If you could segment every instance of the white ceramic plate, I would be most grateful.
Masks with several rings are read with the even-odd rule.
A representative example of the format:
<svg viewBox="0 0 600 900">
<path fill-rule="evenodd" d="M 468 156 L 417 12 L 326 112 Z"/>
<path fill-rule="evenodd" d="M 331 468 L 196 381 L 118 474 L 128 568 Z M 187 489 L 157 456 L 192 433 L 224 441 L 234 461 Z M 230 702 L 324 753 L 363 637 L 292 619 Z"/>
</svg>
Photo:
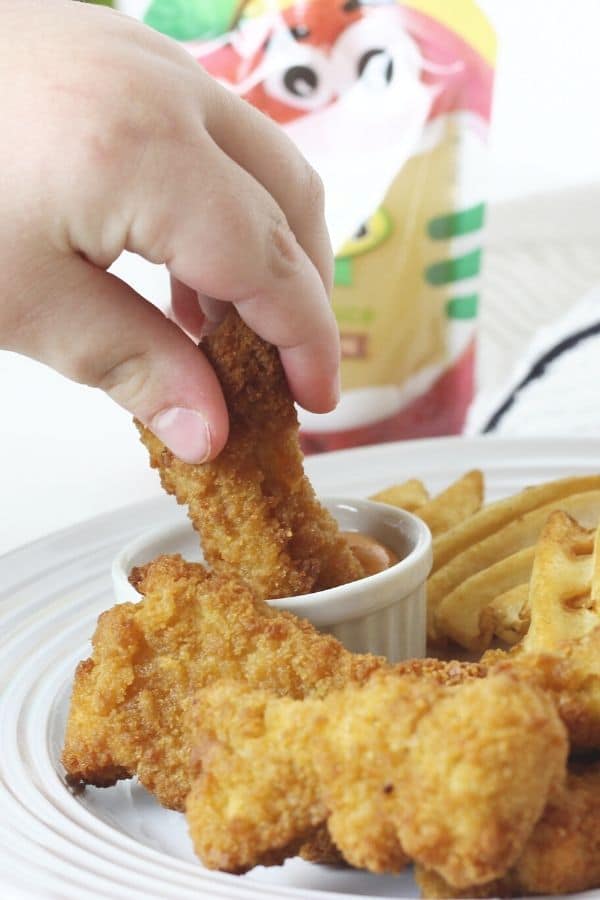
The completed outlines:
<svg viewBox="0 0 600 900">
<path fill-rule="evenodd" d="M 294 859 L 281 868 L 257 869 L 241 878 L 203 870 L 192 853 L 183 816 L 162 809 L 133 781 L 104 790 L 90 788 L 74 797 L 65 786 L 59 760 L 72 675 L 77 661 L 87 656 L 97 614 L 115 602 L 111 594 L 110 562 L 119 548 L 149 527 L 180 518 L 183 514 L 168 497 L 116 511 L 27 546 L 0 559 L 0 897 L 12 900 L 20 897 L 125 900 L 182 900 L 204 898 L 306 898 L 310 900 L 341 900 L 360 897 L 414 897 L 418 893 L 409 872 L 397 877 L 377 877 L 351 870 L 316 866 Z M 434 492 L 470 467 L 481 467 L 486 473 L 488 500 L 550 478 L 600 471 L 600 440 L 524 441 L 479 438 L 438 440 L 392 444 L 311 458 L 306 466 L 319 493 L 361 497 L 410 476 L 420 476 Z M 600 898 L 600 890 L 579 896 Z"/>
</svg>

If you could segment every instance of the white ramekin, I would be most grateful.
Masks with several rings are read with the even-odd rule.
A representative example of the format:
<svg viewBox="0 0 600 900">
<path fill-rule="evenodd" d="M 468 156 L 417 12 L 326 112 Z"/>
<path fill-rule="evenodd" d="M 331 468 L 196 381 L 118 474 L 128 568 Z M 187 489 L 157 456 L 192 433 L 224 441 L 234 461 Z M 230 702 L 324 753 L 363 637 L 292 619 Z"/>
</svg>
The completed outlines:
<svg viewBox="0 0 600 900">
<path fill-rule="evenodd" d="M 399 562 L 385 570 L 357 581 L 319 592 L 269 601 L 273 607 L 288 610 L 310 621 L 321 630 L 333 634 L 350 650 L 385 655 L 391 662 L 425 655 L 426 642 L 426 603 L 425 584 L 432 562 L 431 536 L 426 525 L 414 515 L 389 505 L 366 500 L 327 498 L 322 500 L 344 531 L 357 531 L 370 536 L 384 544 L 399 558 Z M 117 602 L 139 600 L 139 594 L 127 580 L 133 566 L 141 565 L 162 554 L 180 553 L 188 561 L 203 561 L 197 534 L 188 522 L 156 528 L 127 545 L 113 561 L 112 574 Z"/>
</svg>

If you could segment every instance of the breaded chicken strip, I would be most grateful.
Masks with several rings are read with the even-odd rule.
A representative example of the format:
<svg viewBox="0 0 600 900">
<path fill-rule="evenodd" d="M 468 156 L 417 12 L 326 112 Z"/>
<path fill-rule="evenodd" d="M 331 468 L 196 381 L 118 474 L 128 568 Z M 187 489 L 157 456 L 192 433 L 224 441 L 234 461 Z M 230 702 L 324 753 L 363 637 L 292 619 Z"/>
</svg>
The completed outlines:
<svg viewBox="0 0 600 900">
<path fill-rule="evenodd" d="M 554 895 L 591 890 L 600 886 L 600 763 L 570 768 L 565 786 L 555 792 L 529 838 L 521 855 L 514 866 L 501 878 L 487 883 L 458 889 L 451 886 L 435 873 L 417 865 L 415 876 L 425 898 L 486 897 L 518 897 L 537 894 Z"/>
<path fill-rule="evenodd" d="M 547 692 L 552 699 L 568 731 L 570 744 L 573 752 L 600 750 L 600 626 L 594 630 L 577 638 L 563 641 L 555 650 L 546 652 L 523 652 L 519 645 L 509 652 L 496 650 L 486 652 L 479 662 L 443 661 L 436 659 L 417 659 L 399 663 L 394 670 L 434 678 L 444 685 L 458 684 L 468 679 L 485 677 L 489 673 L 505 673 L 527 682 Z"/>
<path fill-rule="evenodd" d="M 178 460 L 149 430 L 138 424 L 143 443 L 149 449 L 151 465 L 159 470 L 163 488 L 188 507 L 189 517 L 200 536 L 206 562 L 217 572 L 243 579 L 262 600 L 307 593 L 362 578 L 362 567 L 344 541 L 332 516 L 321 506 L 303 470 L 303 458 L 299 442 L 297 416 L 277 350 L 252 332 L 233 309 L 220 328 L 201 344 L 217 374 L 225 396 L 230 418 L 230 433 L 226 447 L 215 461 L 201 465 L 191 465 Z"/>
<path fill-rule="evenodd" d="M 547 803 L 550 787 L 561 783 L 568 749 L 566 734 L 552 701 L 541 691 L 507 674 L 474 679 L 452 686 L 441 686 L 435 679 L 389 670 L 378 671 L 364 685 L 349 685 L 320 699 L 310 697 L 299 703 L 236 683 L 221 682 L 198 693 L 195 709 L 194 757 L 199 766 L 185 807 L 195 850 L 207 867 L 240 873 L 258 864 L 281 862 L 310 831 L 325 822 L 335 843 L 349 864 L 376 872 L 397 872 L 413 857 L 457 886 L 483 883 L 502 874 L 517 858 Z"/>
<path fill-rule="evenodd" d="M 118 605 L 100 616 L 93 640 L 93 655 L 79 664 L 75 678 L 63 754 L 64 767 L 72 779 L 102 787 L 134 775 L 167 807 L 183 809 L 190 782 L 189 766 L 191 745 L 186 716 L 194 690 L 223 678 L 236 678 L 279 695 L 301 698 L 311 693 L 321 696 L 349 682 L 361 682 L 385 662 L 375 656 L 350 654 L 335 638 L 319 633 L 309 623 L 285 612 L 276 611 L 254 597 L 244 584 L 208 572 L 199 564 L 186 563 L 179 557 L 162 557 L 136 572 L 136 583 L 144 598 L 140 603 Z"/>
<path fill-rule="evenodd" d="M 491 671 L 513 673 L 518 677 L 545 690 L 552 697 L 567 728 L 572 748 L 576 750 L 600 749 L 600 626 L 582 637 L 565 641 L 552 652 L 527 653 L 518 651 L 518 647 L 508 654 L 498 651 L 491 651 L 485 654 L 481 664 Z"/>
</svg>

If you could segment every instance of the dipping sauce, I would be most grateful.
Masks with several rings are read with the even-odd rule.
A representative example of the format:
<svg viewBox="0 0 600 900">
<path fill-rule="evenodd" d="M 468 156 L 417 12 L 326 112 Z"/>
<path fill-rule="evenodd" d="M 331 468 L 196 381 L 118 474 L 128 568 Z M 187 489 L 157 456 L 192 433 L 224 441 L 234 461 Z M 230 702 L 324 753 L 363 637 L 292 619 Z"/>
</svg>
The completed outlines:
<svg viewBox="0 0 600 900">
<path fill-rule="evenodd" d="M 387 547 L 372 537 L 358 532 L 344 531 L 340 533 L 364 569 L 365 576 L 373 575 L 388 568 L 398 562 L 399 558 Z"/>
</svg>

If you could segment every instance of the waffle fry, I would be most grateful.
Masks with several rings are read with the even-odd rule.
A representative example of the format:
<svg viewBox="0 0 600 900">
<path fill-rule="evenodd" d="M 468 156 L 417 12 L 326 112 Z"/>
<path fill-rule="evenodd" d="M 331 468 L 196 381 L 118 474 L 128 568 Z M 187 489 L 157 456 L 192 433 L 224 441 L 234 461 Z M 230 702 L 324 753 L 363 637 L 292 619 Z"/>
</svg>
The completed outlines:
<svg viewBox="0 0 600 900">
<path fill-rule="evenodd" d="M 419 507 L 426 503 L 430 499 L 430 495 L 422 481 L 415 479 L 411 479 L 399 484 L 394 485 L 375 494 L 368 498 L 374 501 L 384 503 L 401 508 L 409 512 L 413 512 Z"/>
<path fill-rule="evenodd" d="M 427 591 L 428 599 L 428 638 L 433 644 L 445 639 L 445 630 L 438 622 L 438 611 L 443 600 L 457 587 L 471 577 L 511 555 L 534 545 L 537 540 L 548 517 L 556 508 L 556 500 L 522 515 L 520 514 L 503 527 L 461 552 L 441 567 L 429 578 Z M 600 490 L 588 490 L 584 493 L 579 493 L 560 498 L 560 508 L 586 525 L 596 525 L 600 519 Z M 515 498 L 507 498 L 509 508 L 515 508 Z"/>
<path fill-rule="evenodd" d="M 445 635 L 467 649 L 480 652 L 489 647 L 497 627 L 501 622 L 497 615 L 502 614 L 503 606 L 493 607 L 493 603 L 508 592 L 524 583 L 528 584 L 533 564 L 535 547 L 531 546 L 516 552 L 479 572 L 462 582 L 440 602 L 436 617 L 436 628 Z"/>
<path fill-rule="evenodd" d="M 486 614 L 492 622 L 490 627 L 496 637 L 510 645 L 514 645 L 524 637 L 530 625 L 529 592 L 529 582 L 527 581 L 512 588 L 494 599 L 487 609 Z"/>
<path fill-rule="evenodd" d="M 445 533 L 478 511 L 482 506 L 484 485 L 482 472 L 478 470 L 473 470 L 468 472 L 431 500 L 415 510 L 416 515 L 426 523 L 434 537 Z"/>
<path fill-rule="evenodd" d="M 531 624 L 520 648 L 524 652 L 546 652 L 555 650 L 563 640 L 580 638 L 600 625 L 600 528 L 589 530 L 580 526 L 573 518 L 561 511 L 556 511 L 548 519 L 536 548 L 534 564 L 530 582 L 529 601 Z"/>
</svg>

